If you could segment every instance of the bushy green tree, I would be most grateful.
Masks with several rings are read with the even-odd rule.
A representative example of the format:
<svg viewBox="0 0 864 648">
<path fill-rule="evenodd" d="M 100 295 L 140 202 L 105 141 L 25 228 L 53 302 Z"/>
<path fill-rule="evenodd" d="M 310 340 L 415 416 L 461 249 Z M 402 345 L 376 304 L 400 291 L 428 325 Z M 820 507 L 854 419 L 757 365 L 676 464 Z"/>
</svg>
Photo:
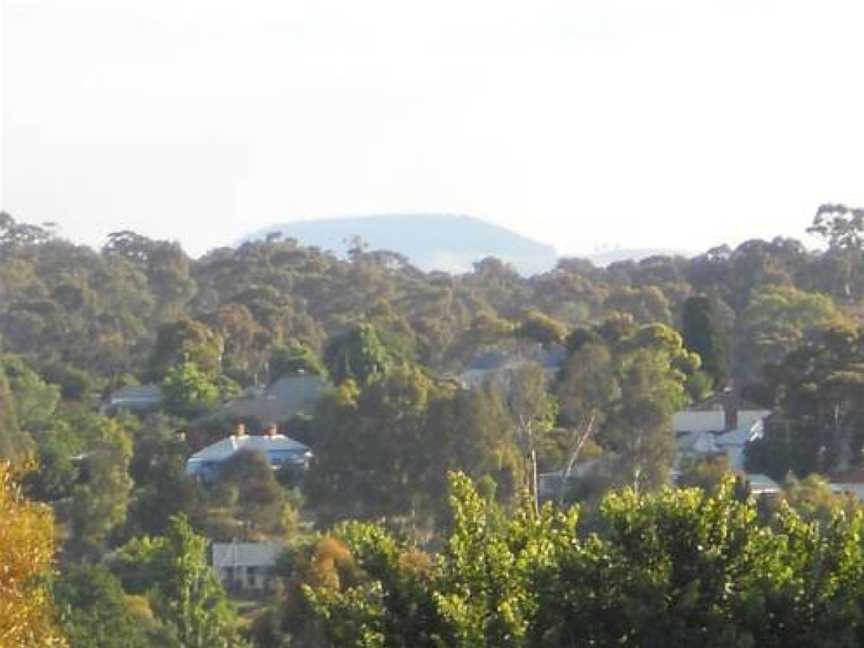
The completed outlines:
<svg viewBox="0 0 864 648">
<path fill-rule="evenodd" d="M 213 378 L 221 371 L 222 355 L 224 351 L 224 341 L 222 336 L 203 323 L 189 318 L 183 318 L 172 323 L 163 325 L 158 329 L 154 351 L 150 359 L 150 374 L 152 379 L 160 380 L 175 366 L 185 363 L 192 363 L 202 372 Z"/>
<path fill-rule="evenodd" d="M 645 495 L 628 488 L 608 494 L 600 505 L 597 531 L 585 535 L 578 528 L 578 508 L 562 513 L 547 505 L 537 517 L 528 503 L 507 518 L 493 513 L 463 476 L 450 478 L 453 522 L 440 555 L 418 559 L 415 551 L 374 525 L 347 525 L 332 531 L 345 547 L 336 578 L 321 579 L 321 571 L 299 572 L 299 586 L 308 604 L 304 625 L 315 627 L 324 646 L 438 646 L 507 647 L 581 645 L 769 646 L 858 645 L 864 636 L 862 618 L 864 554 L 860 539 L 864 515 L 835 509 L 825 523 L 807 522 L 788 506 L 781 506 L 768 522 L 761 520 L 755 500 L 741 497 L 729 476 L 710 494 L 701 489 L 664 489 Z"/>
<path fill-rule="evenodd" d="M 562 323 L 537 310 L 531 310 L 525 316 L 516 331 L 517 336 L 538 342 L 544 346 L 563 342 L 567 335 L 567 331 L 566 326 Z"/>
<path fill-rule="evenodd" d="M 326 370 L 322 362 L 311 349 L 300 343 L 296 343 L 285 346 L 280 345 L 273 348 L 269 362 L 270 375 L 273 380 L 289 375 L 300 373 L 322 376 L 326 374 Z"/>
<path fill-rule="evenodd" d="M 111 534 L 125 522 L 132 482 L 127 471 L 132 454 L 132 422 L 127 419 L 112 419 L 84 412 L 76 417 L 73 424 L 85 442 L 86 450 L 81 458 L 84 476 L 72 489 L 69 501 L 65 508 L 71 532 L 68 542 L 68 548 L 73 555 L 87 557 L 97 556 L 105 549 Z"/>
<path fill-rule="evenodd" d="M 569 474 L 586 442 L 592 438 L 608 453 L 616 480 L 637 487 L 655 487 L 664 483 L 675 454 L 674 438 L 671 427 L 672 414 L 686 402 L 685 386 L 688 380 L 699 368 L 699 357 L 684 348 L 681 336 L 666 324 L 653 324 L 636 327 L 628 317 L 615 317 L 571 340 L 572 353 L 563 366 L 555 389 L 560 403 L 562 423 L 572 430 L 561 482 L 561 500 Z"/>
<path fill-rule="evenodd" d="M 358 517 L 363 518 L 409 513 L 423 489 L 423 479 L 426 475 L 428 458 L 425 454 L 424 437 L 425 419 L 430 400 L 435 398 L 436 385 L 418 369 L 406 366 L 398 368 L 374 380 L 354 399 L 343 390 L 333 393 L 319 405 L 314 435 L 316 458 L 305 483 L 309 499 L 327 518 Z"/>
<path fill-rule="evenodd" d="M 825 473 L 855 464 L 864 444 L 864 436 L 860 431 L 864 422 L 864 409 L 861 405 L 864 394 L 864 356 L 861 330 L 848 326 L 834 326 L 815 331 L 805 342 L 784 357 L 781 362 L 766 367 L 766 381 L 763 392 L 769 406 L 777 406 L 778 412 L 766 422 L 764 437 L 754 443 L 748 452 L 748 466 L 754 471 L 766 473 L 781 481 L 791 469 L 800 478 L 814 472 Z"/>
<path fill-rule="evenodd" d="M 355 326 L 330 341 L 325 351 L 324 360 L 330 375 L 336 385 L 350 378 L 362 385 L 374 377 L 386 372 L 391 363 L 387 350 L 382 343 L 378 332 L 372 324 L 363 323 Z"/>
<path fill-rule="evenodd" d="M 262 536 L 285 536 L 294 531 L 295 513 L 283 488 L 279 483 L 265 455 L 259 452 L 248 450 L 239 450 L 220 466 L 219 480 L 213 488 L 210 498 L 220 510 L 226 513 L 229 519 L 225 520 L 222 533 L 228 539 L 239 536 L 251 539 Z"/>
<path fill-rule="evenodd" d="M 123 533 L 124 537 L 139 535 L 160 535 L 165 532 L 172 516 L 181 513 L 186 514 L 195 526 L 200 528 L 205 515 L 206 503 L 206 493 L 201 483 L 184 472 L 189 450 L 181 432 L 182 421 L 160 414 L 151 414 L 141 422 L 140 428 L 135 432 L 133 453 L 128 472 L 135 483 L 125 528 Z"/>
<path fill-rule="evenodd" d="M 82 563 L 68 566 L 53 583 L 52 592 L 63 629 L 69 641 L 70 648 L 145 648 L 151 644 L 139 620 L 132 614 L 121 585 L 114 575 L 104 566 Z"/>
<path fill-rule="evenodd" d="M 682 315 L 682 330 L 684 346 L 689 350 L 700 355 L 702 369 L 710 376 L 717 387 L 722 387 L 728 376 L 728 364 L 729 342 L 721 327 L 721 323 L 714 300 L 704 296 L 694 296 L 687 299 L 684 303 Z"/>
<path fill-rule="evenodd" d="M 193 417 L 203 413 L 212 408 L 217 404 L 219 397 L 219 388 L 211 375 L 201 369 L 193 361 L 185 360 L 167 371 L 161 385 L 165 400 L 165 406 L 168 411 L 179 416 Z"/>
<path fill-rule="evenodd" d="M 844 324 L 844 317 L 829 296 L 800 290 L 792 286 L 767 286 L 754 291 L 746 308 L 739 317 L 735 357 L 739 373 L 747 377 L 758 377 L 766 363 L 778 363 L 783 357 L 805 341 L 806 334 L 821 327 Z"/>
<path fill-rule="evenodd" d="M 147 592 L 157 619 L 167 630 L 171 639 L 183 648 L 239 648 L 247 645 L 239 638 L 236 615 L 206 558 L 207 540 L 193 531 L 185 516 L 181 514 L 173 517 L 165 534 L 159 537 L 135 539 L 119 552 L 115 569 L 119 571 L 127 591 Z"/>
</svg>

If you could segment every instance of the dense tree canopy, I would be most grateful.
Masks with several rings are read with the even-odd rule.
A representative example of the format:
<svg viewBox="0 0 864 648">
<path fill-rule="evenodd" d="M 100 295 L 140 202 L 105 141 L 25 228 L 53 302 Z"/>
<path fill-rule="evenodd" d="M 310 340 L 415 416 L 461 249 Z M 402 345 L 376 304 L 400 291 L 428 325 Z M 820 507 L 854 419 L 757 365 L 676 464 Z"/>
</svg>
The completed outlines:
<svg viewBox="0 0 864 648">
<path fill-rule="evenodd" d="M 583 645 L 766 646 L 859 645 L 864 636 L 860 615 L 864 597 L 860 577 L 864 564 L 864 551 L 859 538 L 864 518 L 860 512 L 848 515 L 836 508 L 826 525 L 809 523 L 785 505 L 768 521 L 760 520 L 755 501 L 738 497 L 731 478 L 723 481 L 713 495 L 696 489 L 665 489 L 648 496 L 626 489 L 606 495 L 600 508 L 603 531 L 586 535 L 578 530 L 579 510 L 557 511 L 547 506 L 537 517 L 529 504 L 507 517 L 493 510 L 462 475 L 451 478 L 452 524 L 441 552 L 434 557 L 401 543 L 378 526 L 353 523 L 334 529 L 329 543 L 340 548 L 339 566 L 330 580 L 301 569 L 293 582 L 307 602 L 303 618 L 286 617 L 282 627 L 306 637 L 309 646 L 544 646 Z"/>
<path fill-rule="evenodd" d="M 125 636 L 129 645 L 240 645 L 237 619 L 205 562 L 205 540 L 278 540 L 292 547 L 280 564 L 281 588 L 252 624 L 262 645 L 611 645 L 797 645 L 861 643 L 861 520 L 856 501 L 834 493 L 826 480 L 855 474 L 864 464 L 864 337 L 860 325 L 864 293 L 861 210 L 825 204 L 811 227 L 828 248 L 814 253 L 794 239 L 748 240 L 734 248 L 719 246 L 693 258 L 658 256 L 597 267 L 581 259 L 562 259 L 553 270 L 527 278 L 491 256 L 461 275 L 418 271 L 402 256 L 354 241 L 346 258 L 275 237 L 190 258 L 177 244 L 118 230 L 99 251 L 58 238 L 51 226 L 31 226 L 0 213 L 0 457 L 25 466 L 21 490 L 5 487 L 6 512 L 27 524 L 0 527 L 22 568 L 0 587 L 0 604 L 34 618 L 33 630 L 51 642 L 63 628 L 74 646 Z M 725 384 L 774 411 L 760 439 L 747 448 L 748 469 L 783 481 L 787 491 L 772 504 L 748 501 L 746 482 L 727 479 L 728 462 L 712 457 L 679 465 L 679 482 L 701 490 L 669 490 L 677 453 L 671 416 Z M 212 484 L 185 474 L 188 456 L 243 422 L 254 432 L 272 421 L 230 413 L 273 400 L 273 381 L 306 374 L 333 383 L 316 406 L 278 420 L 281 430 L 311 446 L 311 467 L 288 479 L 259 454 L 239 453 L 219 467 Z M 54 520 L 62 547 L 55 616 L 42 578 L 49 572 Z M 124 394 L 157 394 L 141 409 L 108 401 L 122 386 Z M 0 642 L 22 630 L 0 612 Z M 541 472 L 550 505 L 539 506 Z M 124 631 L 134 617 L 146 632 Z"/>
</svg>

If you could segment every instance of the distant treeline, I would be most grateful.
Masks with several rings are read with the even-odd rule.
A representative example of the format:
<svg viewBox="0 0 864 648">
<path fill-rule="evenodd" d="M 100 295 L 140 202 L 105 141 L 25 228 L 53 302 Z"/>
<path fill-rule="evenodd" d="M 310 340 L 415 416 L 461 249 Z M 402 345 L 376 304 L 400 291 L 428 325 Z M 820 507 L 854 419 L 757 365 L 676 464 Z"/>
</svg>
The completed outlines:
<svg viewBox="0 0 864 648">
<path fill-rule="evenodd" d="M 596 267 L 584 259 L 562 259 L 552 271 L 526 278 L 493 257 L 477 262 L 472 273 L 454 276 L 438 272 L 424 273 L 411 266 L 411 261 L 389 251 L 367 250 L 359 240 L 345 261 L 316 248 L 304 248 L 292 240 L 271 240 L 212 250 L 199 259 L 192 259 L 174 242 L 152 240 L 129 231 L 112 233 L 99 251 L 55 237 L 50 229 L 19 223 L 6 214 L 0 216 L 0 343 L 5 350 L 28 356 L 42 374 L 72 390 L 87 374 L 87 387 L 105 391 L 130 379 L 145 380 L 160 325 L 186 318 L 204 323 L 222 339 L 222 371 L 242 385 L 266 381 L 272 347 L 297 340 L 320 354 L 331 336 L 362 320 L 375 325 L 388 345 L 416 361 L 439 370 L 460 369 L 475 350 L 495 338 L 505 320 L 518 322 L 535 310 L 572 328 L 597 323 L 615 313 L 629 313 L 637 324 L 657 322 L 680 326 L 683 303 L 694 294 L 715 298 L 722 324 L 733 335 L 732 364 L 735 375 L 753 377 L 767 360 L 777 359 L 797 341 L 796 332 L 838 317 L 838 309 L 853 313 L 864 292 L 864 265 L 859 244 L 823 224 L 834 212 L 821 211 L 820 219 L 830 246 L 825 252 L 811 252 L 795 239 L 750 240 L 733 249 L 719 246 L 693 258 L 660 256 Z M 841 224 L 852 217 L 841 213 Z"/>
</svg>

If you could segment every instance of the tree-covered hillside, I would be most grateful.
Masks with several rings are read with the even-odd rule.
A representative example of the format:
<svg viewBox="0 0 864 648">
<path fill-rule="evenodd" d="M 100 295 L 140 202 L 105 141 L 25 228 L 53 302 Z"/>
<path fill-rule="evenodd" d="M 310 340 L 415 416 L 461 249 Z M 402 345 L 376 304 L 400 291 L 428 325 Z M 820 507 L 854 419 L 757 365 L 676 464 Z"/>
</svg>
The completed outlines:
<svg viewBox="0 0 864 648">
<path fill-rule="evenodd" d="M 400 255 L 355 241 L 344 257 L 275 236 L 190 258 L 178 244 L 118 230 L 99 251 L 58 238 L 50 230 L 0 215 L 0 492 L 11 514 L 40 526 L 11 539 L 16 545 L 4 606 L 34 618 L 47 642 L 68 639 L 72 646 L 316 646 L 739 645 L 813 645 L 814 637 L 832 637 L 832 645 L 858 645 L 863 635 L 861 505 L 829 483 L 853 484 L 864 467 L 864 211 L 825 204 L 809 228 L 827 244 L 818 253 L 791 239 L 753 240 L 688 258 L 659 256 L 598 267 L 583 259 L 562 259 L 549 271 L 525 278 L 498 258 L 484 258 L 463 275 L 421 271 Z M 725 455 L 682 459 L 672 415 L 720 391 L 772 412 L 732 476 Z M 238 540 L 284 546 L 268 596 L 227 592 L 207 565 L 210 544 Z M 211 460 L 207 479 L 186 465 L 193 453 L 250 436 L 274 439 L 285 432 L 305 451 L 294 464 L 248 449 Z M 751 498 L 747 473 L 768 474 L 784 486 L 775 499 Z M 20 592 L 38 594 L 38 605 L 22 605 Z M 51 575 L 50 549 L 57 542 L 57 574 Z"/>
</svg>

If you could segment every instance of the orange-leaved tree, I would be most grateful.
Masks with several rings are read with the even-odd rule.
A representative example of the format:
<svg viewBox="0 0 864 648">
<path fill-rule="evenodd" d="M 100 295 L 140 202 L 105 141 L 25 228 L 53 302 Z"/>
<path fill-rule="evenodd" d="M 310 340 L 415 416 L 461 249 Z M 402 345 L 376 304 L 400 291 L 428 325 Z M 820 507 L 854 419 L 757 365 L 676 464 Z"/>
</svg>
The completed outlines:
<svg viewBox="0 0 864 648">
<path fill-rule="evenodd" d="M 65 641 L 59 628 L 46 580 L 51 568 L 54 550 L 54 526 L 52 511 L 45 505 L 28 501 L 15 483 L 10 465 L 0 460 L 0 646 L 66 646 Z"/>
</svg>

